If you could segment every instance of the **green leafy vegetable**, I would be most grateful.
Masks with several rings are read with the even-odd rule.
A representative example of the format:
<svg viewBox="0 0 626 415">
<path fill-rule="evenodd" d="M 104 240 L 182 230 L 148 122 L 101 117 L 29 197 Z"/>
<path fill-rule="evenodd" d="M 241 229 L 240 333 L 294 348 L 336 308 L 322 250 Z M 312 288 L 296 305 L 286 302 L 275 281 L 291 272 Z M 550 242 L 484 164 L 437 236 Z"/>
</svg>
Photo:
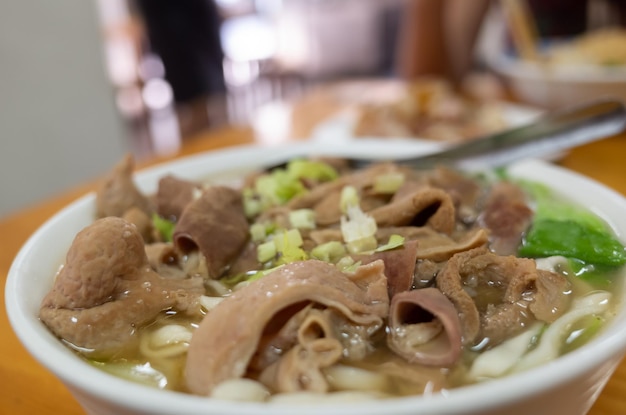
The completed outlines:
<svg viewBox="0 0 626 415">
<path fill-rule="evenodd" d="M 529 193 L 535 202 L 535 211 L 534 222 L 524 239 L 522 246 L 519 251 L 520 255 L 530 257 L 544 257 L 556 255 L 561 255 L 584 265 L 587 270 L 620 266 L 626 264 L 626 249 L 623 245 L 612 233 L 604 221 L 593 213 L 579 206 L 555 197 L 553 191 L 545 185 L 528 181 L 523 181 L 519 183 Z M 579 271 L 584 270 L 581 264 Z"/>
<path fill-rule="evenodd" d="M 543 184 L 529 181 L 523 181 L 519 183 L 531 196 L 535 203 L 535 218 L 539 219 L 568 220 L 576 222 L 584 226 L 601 231 L 606 231 L 607 227 L 604 221 L 596 215 L 588 210 L 576 205 L 558 198 L 554 196 L 554 192 L 550 188 Z"/>
<path fill-rule="evenodd" d="M 619 266 L 626 263 L 626 251 L 620 242 L 606 231 L 602 231 L 572 220 L 539 219 L 534 222 L 530 230 L 526 236 L 523 244 L 519 251 L 520 255 L 531 257 L 543 257 L 559 255 L 569 258 L 575 258 L 588 263 L 611 266 Z"/>
</svg>

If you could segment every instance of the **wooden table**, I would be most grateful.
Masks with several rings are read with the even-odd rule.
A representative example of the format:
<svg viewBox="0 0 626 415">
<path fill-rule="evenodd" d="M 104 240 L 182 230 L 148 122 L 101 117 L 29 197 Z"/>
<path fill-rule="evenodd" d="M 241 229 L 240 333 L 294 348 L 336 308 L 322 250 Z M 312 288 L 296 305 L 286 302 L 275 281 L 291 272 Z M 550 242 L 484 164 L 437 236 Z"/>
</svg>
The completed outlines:
<svg viewBox="0 0 626 415">
<path fill-rule="evenodd" d="M 0 389 L 0 414 L 15 415 L 54 415 L 61 414 L 66 415 L 85 414 L 61 383 L 34 360 L 21 345 L 9 325 L 6 315 L 3 311 L 0 315 L 0 377 L 2 385 Z M 94 183 L 87 183 L 0 220 L 0 234 L 3 240 L 0 251 L 0 287 L 1 309 L 4 310 L 4 288 L 7 273 L 14 257 L 27 238 L 47 219 L 65 205 L 94 188 Z M 610 138 L 572 150 L 558 164 L 588 176 L 626 195 L 626 135 Z M 225 129 L 199 135 L 186 141 L 180 153 L 175 156 L 157 159 L 142 163 L 140 167 L 199 152 L 212 150 L 229 146 L 254 142 L 254 135 L 251 129 Z M 626 413 L 626 362 L 624 362 L 610 380 L 589 415 L 614 415 Z M 336 108 L 331 105 L 322 105 L 316 98 L 302 100 L 303 105 L 294 109 L 292 130 L 293 136 L 304 137 L 318 121 L 331 113 Z"/>
</svg>

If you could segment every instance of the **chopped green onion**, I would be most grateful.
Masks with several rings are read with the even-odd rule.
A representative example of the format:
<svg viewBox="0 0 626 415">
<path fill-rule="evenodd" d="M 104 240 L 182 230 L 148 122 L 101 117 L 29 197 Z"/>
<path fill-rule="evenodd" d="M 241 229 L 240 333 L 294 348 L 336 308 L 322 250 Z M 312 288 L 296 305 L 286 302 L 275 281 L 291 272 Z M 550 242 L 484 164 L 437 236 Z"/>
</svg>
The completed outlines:
<svg viewBox="0 0 626 415">
<path fill-rule="evenodd" d="M 294 197 L 304 194 L 308 191 L 301 179 L 310 179 L 320 181 L 324 181 L 333 180 L 339 176 L 333 167 L 323 162 L 304 160 L 292 160 L 284 169 L 278 168 L 271 171 L 256 178 L 253 189 L 249 188 L 244 190 L 244 207 L 247 217 L 253 217 L 273 206 L 283 205 Z"/>
<path fill-rule="evenodd" d="M 404 182 L 405 177 L 403 173 L 397 172 L 391 172 L 383 174 L 377 176 L 374 180 L 373 190 L 378 193 L 391 194 L 397 192 Z"/>
<path fill-rule="evenodd" d="M 279 257 L 278 264 L 284 264 L 296 261 L 308 259 L 306 252 L 300 247 L 304 244 L 300 233 L 297 229 L 291 229 L 275 235 L 273 240 L 275 244 Z"/>
<path fill-rule="evenodd" d="M 274 242 L 278 251 L 282 251 L 290 246 L 294 246 L 298 247 L 302 246 L 303 242 L 301 235 L 298 229 L 289 229 L 289 230 L 282 232 L 276 234 L 274 238 Z"/>
<path fill-rule="evenodd" d="M 305 192 L 306 190 L 298 178 L 293 177 L 284 170 L 273 170 L 271 174 L 261 176 L 256 180 L 255 189 L 262 199 L 266 200 L 267 204 L 272 205 L 282 205 L 294 197 Z"/>
<path fill-rule="evenodd" d="M 257 246 L 257 260 L 261 263 L 267 262 L 271 260 L 275 257 L 277 253 L 276 244 L 272 241 L 268 241 Z"/>
<path fill-rule="evenodd" d="M 153 225 L 166 242 L 171 242 L 173 239 L 173 234 L 175 226 L 175 223 L 160 216 L 156 213 L 153 213 L 152 217 L 152 221 Z"/>
<path fill-rule="evenodd" d="M 341 223 L 340 225 L 343 238 L 350 252 L 355 253 L 373 250 L 377 247 L 377 242 L 375 236 L 377 229 L 377 225 L 374 219 L 362 211 L 358 205 L 349 205 L 347 211 L 347 215 L 341 217 Z"/>
<path fill-rule="evenodd" d="M 289 220 L 292 227 L 302 229 L 315 229 L 316 225 L 315 218 L 315 212 L 311 209 L 297 209 L 289 212 Z"/>
<path fill-rule="evenodd" d="M 275 223 L 268 221 L 262 223 L 260 222 L 255 223 L 250 226 L 250 233 L 252 241 L 256 242 L 260 242 L 265 240 L 268 236 L 275 232 L 277 227 Z"/>
<path fill-rule="evenodd" d="M 349 252 L 354 254 L 359 253 L 363 253 L 370 252 L 375 250 L 377 246 L 377 239 L 373 236 L 369 236 L 360 239 L 351 241 L 346 243 L 346 246 Z"/>
<path fill-rule="evenodd" d="M 340 259 L 345 256 L 347 252 L 346 249 L 342 243 L 337 241 L 332 241 L 319 245 L 312 249 L 311 253 L 311 257 L 327 262 L 332 263 L 336 263 Z"/>
<path fill-rule="evenodd" d="M 394 234 L 392 234 L 389 239 L 389 241 L 385 244 L 379 246 L 375 251 L 378 252 L 390 250 L 403 246 L 405 239 L 405 238 L 400 235 Z"/>
<path fill-rule="evenodd" d="M 342 190 L 340 197 L 340 209 L 342 213 L 346 213 L 349 206 L 359 206 L 360 201 L 359 200 L 359 196 L 357 191 L 354 186 L 345 186 Z"/>
<path fill-rule="evenodd" d="M 337 262 L 336 267 L 343 272 L 351 273 L 355 271 L 361 264 L 361 261 L 355 261 L 352 257 L 348 256 L 346 256 L 342 258 Z"/>
<path fill-rule="evenodd" d="M 297 159 L 289 162 L 287 166 L 287 171 L 293 178 L 304 178 L 322 181 L 329 181 L 337 178 L 338 174 L 334 168 L 328 164 L 320 161 L 305 160 L 301 159 Z"/>
<path fill-rule="evenodd" d="M 261 241 L 265 239 L 267 235 L 266 228 L 265 224 L 259 223 L 255 223 L 251 225 L 249 229 L 252 241 L 257 242 Z"/>
<path fill-rule="evenodd" d="M 251 218 L 257 215 L 263 211 L 263 207 L 262 202 L 257 196 L 251 188 L 246 188 L 242 191 L 244 210 L 246 217 Z"/>
</svg>

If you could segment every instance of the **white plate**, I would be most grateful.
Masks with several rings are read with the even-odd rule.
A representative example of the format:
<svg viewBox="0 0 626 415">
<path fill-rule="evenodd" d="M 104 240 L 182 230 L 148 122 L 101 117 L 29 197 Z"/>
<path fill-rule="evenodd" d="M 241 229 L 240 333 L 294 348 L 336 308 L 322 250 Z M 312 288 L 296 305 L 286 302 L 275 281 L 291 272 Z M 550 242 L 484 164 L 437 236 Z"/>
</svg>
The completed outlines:
<svg viewBox="0 0 626 415">
<path fill-rule="evenodd" d="M 353 133 L 359 115 L 358 108 L 354 107 L 349 107 L 335 114 L 321 122 L 316 126 L 311 134 L 311 139 L 322 142 L 326 144 L 335 144 L 340 141 L 361 140 L 364 138 L 372 139 L 376 137 L 355 137 Z M 507 126 L 511 128 L 527 124 L 535 120 L 544 113 L 542 111 L 532 107 L 513 104 L 505 102 L 499 102 L 498 105 L 502 112 L 503 117 Z M 394 138 L 384 138 L 388 141 L 410 141 L 423 143 L 427 148 L 440 149 L 446 145 L 430 140 L 417 137 L 396 137 Z"/>
</svg>

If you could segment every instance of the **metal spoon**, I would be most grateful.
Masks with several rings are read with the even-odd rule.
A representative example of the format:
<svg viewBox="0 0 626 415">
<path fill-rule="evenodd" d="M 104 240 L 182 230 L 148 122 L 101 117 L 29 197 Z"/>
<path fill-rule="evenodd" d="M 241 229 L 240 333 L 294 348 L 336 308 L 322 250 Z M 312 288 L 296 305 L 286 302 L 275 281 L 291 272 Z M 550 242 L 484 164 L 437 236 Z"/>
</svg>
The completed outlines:
<svg viewBox="0 0 626 415">
<path fill-rule="evenodd" d="M 551 112 L 528 124 L 462 143 L 432 154 L 406 158 L 394 158 L 394 162 L 415 168 L 424 169 L 432 168 L 438 165 L 445 165 L 462 170 L 473 171 L 502 166 L 526 158 L 546 157 L 583 144 L 605 138 L 623 132 L 626 127 L 626 109 L 621 101 L 614 99 L 607 99 L 584 104 L 556 112 Z M 359 168 L 380 160 L 354 157 L 347 159 L 353 168 Z M 277 167 L 284 167 L 286 163 L 279 163 L 266 168 L 267 171 Z"/>
</svg>

